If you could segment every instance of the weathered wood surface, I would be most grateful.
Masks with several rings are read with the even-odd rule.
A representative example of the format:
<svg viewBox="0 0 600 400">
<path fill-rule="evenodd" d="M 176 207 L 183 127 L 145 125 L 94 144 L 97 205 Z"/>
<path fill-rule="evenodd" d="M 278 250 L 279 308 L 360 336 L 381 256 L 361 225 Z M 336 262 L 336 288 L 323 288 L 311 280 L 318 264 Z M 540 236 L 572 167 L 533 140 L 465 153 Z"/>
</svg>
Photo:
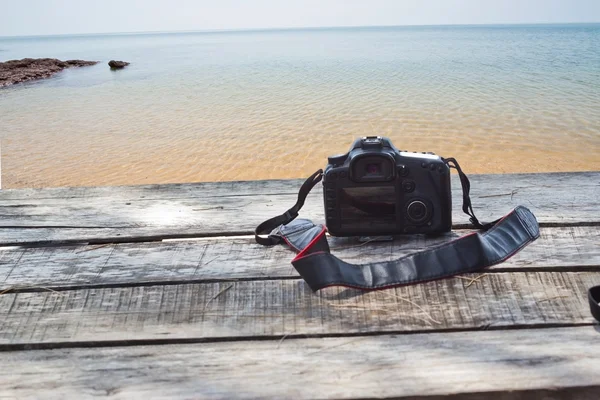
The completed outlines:
<svg viewBox="0 0 600 400">
<path fill-rule="evenodd" d="M 600 328 L 589 313 L 586 290 L 600 281 L 600 172 L 581 173 L 486 175 L 472 177 L 472 196 L 477 215 L 483 220 L 500 217 L 519 203 L 532 208 L 543 226 L 540 239 L 506 262 L 485 272 L 375 292 L 331 287 L 314 294 L 289 265 L 293 253 L 283 246 L 268 248 L 256 245 L 249 235 L 257 223 L 292 206 L 301 181 L 266 181 L 0 191 L 0 398 L 106 397 L 111 398 L 316 398 L 509 399 L 600 399 Z M 360 244 L 348 238 L 331 238 L 333 252 L 351 263 L 392 259 L 468 232 L 460 229 L 444 237 L 405 236 L 392 242 Z M 315 188 L 302 214 L 315 220 L 322 219 L 321 189 Z M 454 218 L 458 228 L 467 222 L 461 211 L 459 180 L 454 178 Z M 162 242 L 139 242 L 146 239 L 197 238 Z"/>
<path fill-rule="evenodd" d="M 284 211 L 295 203 L 300 180 L 280 180 L 272 181 L 238 182 L 147 186 L 131 187 L 8 190 L 0 192 L 0 244 L 27 243 L 54 241 L 122 241 L 215 235 L 249 234 L 262 221 Z M 530 207 L 542 224 L 559 224 L 583 222 L 587 224 L 600 224 L 597 202 L 600 197 L 600 172 L 494 175 L 472 175 L 472 198 L 477 215 L 483 220 L 495 219 L 505 214 L 518 203 Z M 301 214 L 318 221 L 323 219 L 321 186 L 317 186 L 309 197 Z M 454 210 L 453 215 L 456 227 L 468 225 L 467 218 L 460 209 L 460 187 L 458 179 L 453 179 Z"/>
<path fill-rule="evenodd" d="M 338 338 L 299 339 L 276 341 L 241 341 L 237 342 L 130 347 L 61 349 L 4 353 L 0 375 L 0 397 L 25 399 L 42 398 L 53 399 L 76 398 L 144 399 L 198 398 L 217 399 L 361 399 L 384 398 L 433 400 L 442 398 L 480 400 L 532 399 L 543 400 L 596 400 L 600 391 L 600 362 L 600 332 L 592 327 L 549 329 L 446 333 Z"/>
<path fill-rule="evenodd" d="M 284 246 L 263 247 L 256 244 L 253 237 L 237 237 L 233 238 L 207 238 L 177 241 L 94 245 L 80 245 L 37 247 L 0 247 L 0 291 L 12 288 L 32 289 L 39 286 L 52 287 L 70 287 L 116 285 L 139 285 L 152 282 L 175 282 L 244 279 L 262 279 L 294 277 L 298 276 L 290 263 L 294 253 Z M 489 271 L 526 270 L 575 270 L 600 268 L 600 229 L 593 227 L 541 228 L 541 238 L 504 263 L 490 268 Z M 348 238 L 329 238 L 333 253 L 344 260 L 353 263 L 390 260 L 463 235 L 470 231 L 460 230 L 441 237 L 432 237 L 412 235 L 399 237 L 392 242 L 360 243 Z"/>
<path fill-rule="evenodd" d="M 274 280 L 69 290 L 65 291 L 5 294 L 0 297 L 0 348 L 18 348 L 25 345 L 46 343 L 51 348 L 59 343 L 193 339 L 211 339 L 257 337 L 279 337 L 283 335 L 337 335 L 373 332 L 399 332 L 557 325 L 592 324 L 594 320 L 589 313 L 586 290 L 594 284 L 600 284 L 600 272 L 556 273 L 542 272 L 489 274 L 473 281 L 474 274 L 383 291 L 365 292 L 353 289 L 329 288 L 314 294 L 302 280 Z"/>
</svg>

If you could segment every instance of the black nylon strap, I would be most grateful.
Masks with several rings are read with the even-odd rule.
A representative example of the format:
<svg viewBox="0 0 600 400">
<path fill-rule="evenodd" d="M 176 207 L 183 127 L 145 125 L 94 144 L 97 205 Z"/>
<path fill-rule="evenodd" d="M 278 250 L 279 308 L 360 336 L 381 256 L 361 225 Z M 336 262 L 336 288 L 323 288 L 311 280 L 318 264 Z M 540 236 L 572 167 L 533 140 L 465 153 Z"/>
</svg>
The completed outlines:
<svg viewBox="0 0 600 400">
<path fill-rule="evenodd" d="M 468 178 L 459 165 L 455 158 L 445 158 L 444 161 L 449 167 L 457 170 L 461 184 L 463 197 L 463 204 L 462 209 L 464 213 L 470 216 L 470 221 L 477 229 L 487 230 L 494 226 L 499 220 L 484 224 L 479 221 L 476 217 L 473 210 L 471 201 L 470 196 L 470 182 Z"/>
<path fill-rule="evenodd" d="M 314 173 L 304 182 L 299 191 L 297 201 L 295 205 L 289 209 L 283 214 L 269 219 L 259 224 L 255 230 L 255 239 L 257 243 L 267 246 L 280 243 L 280 240 L 276 237 L 272 236 L 264 237 L 258 236 L 262 234 L 267 234 L 281 225 L 286 225 L 297 217 L 299 211 L 303 206 L 306 198 L 309 193 L 316 184 L 321 181 L 323 173 L 323 169 L 320 169 Z"/>
<path fill-rule="evenodd" d="M 595 319 L 600 322 L 600 286 L 596 286 L 589 289 L 588 293 L 588 297 L 590 306 L 590 310 Z"/>
<path fill-rule="evenodd" d="M 299 253 L 292 263 L 296 270 L 314 291 L 333 285 L 351 287 L 369 290 L 382 289 L 399 285 L 411 284 L 453 276 L 459 274 L 477 271 L 504 261 L 539 237 L 539 227 L 534 215 L 525 207 L 519 206 L 501 220 L 492 228 L 487 231 L 466 235 L 447 243 L 391 261 L 357 265 L 346 263 L 327 251 L 322 250 L 326 247 L 318 243 L 326 240 L 324 229 Z M 296 237 L 301 238 L 306 242 L 301 233 L 289 227 L 291 234 L 286 236 L 286 242 L 294 244 Z"/>
</svg>

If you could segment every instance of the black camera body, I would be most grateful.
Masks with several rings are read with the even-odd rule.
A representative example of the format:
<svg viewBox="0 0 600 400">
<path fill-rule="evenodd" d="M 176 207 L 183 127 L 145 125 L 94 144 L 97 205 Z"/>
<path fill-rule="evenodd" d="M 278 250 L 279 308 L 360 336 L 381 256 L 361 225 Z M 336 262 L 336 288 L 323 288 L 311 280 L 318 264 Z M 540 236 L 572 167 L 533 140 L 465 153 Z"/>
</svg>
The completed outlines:
<svg viewBox="0 0 600 400">
<path fill-rule="evenodd" d="M 431 234 L 447 232 L 451 230 L 452 220 L 450 169 L 442 158 L 432 153 L 417 153 L 397 150 L 388 138 L 372 136 L 357 139 L 352 145 L 348 153 L 329 157 L 323 176 L 323 191 L 327 229 L 333 236 L 354 236 L 412 234 L 416 233 Z"/>
</svg>

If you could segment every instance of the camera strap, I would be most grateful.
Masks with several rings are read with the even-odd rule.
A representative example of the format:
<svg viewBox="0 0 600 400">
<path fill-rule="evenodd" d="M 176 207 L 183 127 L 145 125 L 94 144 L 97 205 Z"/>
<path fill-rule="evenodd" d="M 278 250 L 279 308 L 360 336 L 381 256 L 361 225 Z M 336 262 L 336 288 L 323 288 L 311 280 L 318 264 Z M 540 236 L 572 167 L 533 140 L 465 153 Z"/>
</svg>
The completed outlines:
<svg viewBox="0 0 600 400">
<path fill-rule="evenodd" d="M 326 227 L 306 219 L 296 219 L 310 190 L 322 179 L 323 171 L 319 169 L 304 182 L 299 192 L 296 204 L 283 214 L 267 220 L 260 224 L 255 231 L 256 242 L 267 246 L 285 242 L 298 253 L 292 261 L 293 266 L 313 291 L 330 286 L 343 286 L 371 290 L 388 288 L 393 286 L 411 284 L 449 277 L 464 273 L 473 272 L 503 262 L 539 237 L 539 225 L 533 213 L 525 207 L 519 206 L 504 217 L 491 223 L 481 223 L 474 214 L 470 198 L 470 182 L 454 158 L 449 158 L 444 161 L 458 172 L 463 192 L 463 210 L 470 218 L 471 223 L 480 230 L 443 244 L 390 261 L 369 263 L 358 265 L 347 263 L 331 254 L 326 236 Z"/>
<path fill-rule="evenodd" d="M 299 211 L 303 206 L 306 198 L 314 186 L 322 180 L 323 170 L 319 169 L 308 178 L 306 180 L 302 185 L 299 191 L 296 204 L 283 214 L 269 219 L 258 225 L 255 231 L 255 239 L 257 243 L 267 246 L 281 243 L 282 239 L 270 235 L 266 238 L 258 235 L 267 234 L 281 225 L 285 225 L 289 223 L 297 217 Z"/>
<path fill-rule="evenodd" d="M 589 289 L 588 294 L 589 303 L 591 312 L 595 319 L 600 322 L 600 286 L 596 286 Z"/>
</svg>

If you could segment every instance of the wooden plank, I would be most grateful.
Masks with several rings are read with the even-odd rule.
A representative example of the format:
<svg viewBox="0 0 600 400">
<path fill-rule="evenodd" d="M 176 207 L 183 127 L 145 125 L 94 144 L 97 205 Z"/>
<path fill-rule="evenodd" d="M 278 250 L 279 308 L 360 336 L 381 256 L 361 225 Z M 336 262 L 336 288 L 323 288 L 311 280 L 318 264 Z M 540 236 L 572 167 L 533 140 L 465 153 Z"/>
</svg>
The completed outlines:
<svg viewBox="0 0 600 400">
<path fill-rule="evenodd" d="M 121 341 L 173 340 L 194 338 L 212 339 L 254 337 L 276 337 L 284 335 L 330 335 L 372 332 L 402 332 L 432 330 L 467 329 L 556 325 L 591 324 L 586 292 L 589 287 L 600 284 L 600 272 L 556 273 L 542 272 L 489 274 L 474 280 L 475 275 L 436 281 L 382 291 L 366 292 L 341 288 L 330 288 L 314 294 L 302 280 L 250 281 L 71 290 L 67 291 L 5 294 L 0 296 L 0 346 L 13 349 L 42 343 L 54 346 L 58 343 Z"/>
<path fill-rule="evenodd" d="M 0 371 L 0 398 L 61 398 L 158 399 L 190 398 L 207 399 L 371 399 L 375 398 L 437 400 L 443 399 L 492 400 L 523 399 L 534 400 L 596 400 L 600 392 L 600 332 L 592 327 L 447 333 L 439 334 L 390 335 L 347 338 L 329 338 L 147 346 L 62 349 L 5 353 Z"/>
<path fill-rule="evenodd" d="M 193 198 L 201 198 L 227 196 L 234 194 L 240 196 L 263 194 L 295 194 L 302 183 L 303 179 L 277 179 L 273 180 L 263 180 L 184 183 L 137 185 L 74 187 L 33 188 L 13 189 L 4 189 L 2 195 L 2 200 L 9 200 L 26 202 L 31 199 L 42 199 L 51 200 L 73 199 L 86 200 L 95 198 L 106 199 L 112 199 L 116 198 L 132 200 L 163 200 Z"/>
<path fill-rule="evenodd" d="M 29 243 L 55 241 L 123 241 L 180 237 L 249 234 L 262 221 L 284 211 L 295 203 L 299 180 L 286 181 L 268 181 L 228 183 L 161 185 L 107 188 L 37 189 L 19 189 L 0 192 L 0 244 Z M 472 180 L 472 198 L 476 212 L 482 220 L 495 219 L 505 214 L 518 204 L 529 206 L 543 224 L 600 224 L 600 207 L 597 201 L 600 196 L 600 172 L 578 173 L 491 175 L 473 175 Z M 318 185 L 309 197 L 301 214 L 317 221 L 323 220 L 322 199 L 322 188 Z M 463 226 L 469 223 L 460 209 L 460 187 L 458 179 L 453 179 L 454 215 L 455 226 Z"/>
<path fill-rule="evenodd" d="M 154 282 L 175 282 L 244 279 L 262 279 L 298 276 L 290 263 L 294 253 L 284 246 L 263 247 L 256 244 L 253 237 L 237 237 L 233 238 L 207 238 L 195 240 L 97 245 L 73 245 L 69 246 L 0 248 L 0 291 L 12 288 L 26 288 L 39 286 L 54 287 L 68 287 L 139 284 Z M 489 269 L 493 271 L 549 269 L 572 270 L 600 268 L 600 229 L 593 227 L 561 227 L 557 228 L 541 228 L 541 238 L 507 261 Z M 333 253 L 346 261 L 359 264 L 368 261 L 387 261 L 463 235 L 471 231 L 460 230 L 441 237 L 414 235 L 399 237 L 392 242 L 368 243 L 359 243 L 349 238 L 329 238 Z"/>
</svg>

